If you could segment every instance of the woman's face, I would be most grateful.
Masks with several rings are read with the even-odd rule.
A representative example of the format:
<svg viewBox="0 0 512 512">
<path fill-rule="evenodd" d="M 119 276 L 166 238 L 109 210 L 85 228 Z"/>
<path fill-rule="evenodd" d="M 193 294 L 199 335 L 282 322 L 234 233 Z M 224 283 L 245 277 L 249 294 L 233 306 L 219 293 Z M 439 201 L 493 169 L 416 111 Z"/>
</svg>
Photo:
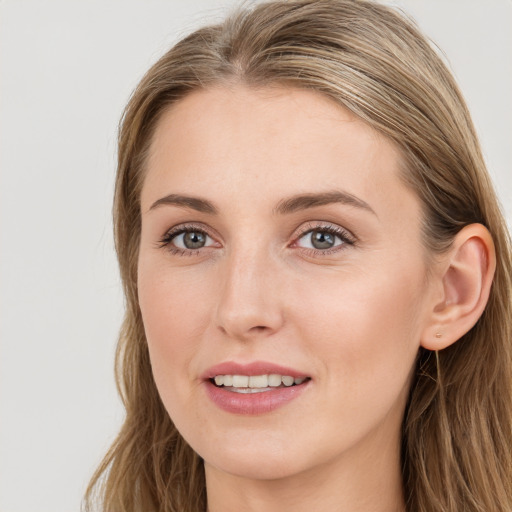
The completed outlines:
<svg viewBox="0 0 512 512">
<path fill-rule="evenodd" d="M 399 155 L 394 145 L 346 110 L 315 92 L 281 88 L 256 90 L 237 86 L 195 92 L 163 114 L 154 136 L 141 197 L 142 231 L 138 269 L 139 298 L 155 381 L 167 411 L 184 438 L 205 461 L 207 469 L 254 478 L 279 478 L 318 468 L 351 467 L 352 471 L 364 471 L 363 460 L 374 466 L 382 456 L 398 463 L 400 427 L 412 371 L 423 330 L 428 322 L 432 291 L 426 276 L 425 251 L 421 244 L 419 200 L 399 180 Z"/>
</svg>

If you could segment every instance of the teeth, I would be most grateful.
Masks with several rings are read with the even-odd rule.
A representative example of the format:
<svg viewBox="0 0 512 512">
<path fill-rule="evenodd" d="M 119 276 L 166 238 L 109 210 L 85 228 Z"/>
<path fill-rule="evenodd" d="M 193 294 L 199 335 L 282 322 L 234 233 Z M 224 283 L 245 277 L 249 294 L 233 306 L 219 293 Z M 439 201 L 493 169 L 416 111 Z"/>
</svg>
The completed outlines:
<svg viewBox="0 0 512 512">
<path fill-rule="evenodd" d="M 237 375 L 219 375 L 215 376 L 214 381 L 217 386 L 231 387 L 236 388 L 259 389 L 274 387 L 278 387 L 282 385 L 286 387 L 303 383 L 306 379 L 306 377 L 300 377 L 284 376 L 276 374 L 271 374 L 269 375 L 259 375 L 255 376 Z"/>
<path fill-rule="evenodd" d="M 253 388 L 264 388 L 268 387 L 268 376 L 266 375 L 261 375 L 257 376 L 250 376 L 249 379 L 248 383 L 248 387 Z"/>
<path fill-rule="evenodd" d="M 290 376 L 283 376 L 282 379 L 283 384 L 286 386 L 290 386 L 294 384 L 294 378 Z"/>
<path fill-rule="evenodd" d="M 277 387 L 281 385 L 281 375 L 276 374 L 272 374 L 268 376 L 268 382 L 270 387 Z"/>
<path fill-rule="evenodd" d="M 249 376 L 239 375 L 233 375 L 233 379 L 232 386 L 235 387 L 240 388 L 244 388 L 249 387 Z"/>
</svg>

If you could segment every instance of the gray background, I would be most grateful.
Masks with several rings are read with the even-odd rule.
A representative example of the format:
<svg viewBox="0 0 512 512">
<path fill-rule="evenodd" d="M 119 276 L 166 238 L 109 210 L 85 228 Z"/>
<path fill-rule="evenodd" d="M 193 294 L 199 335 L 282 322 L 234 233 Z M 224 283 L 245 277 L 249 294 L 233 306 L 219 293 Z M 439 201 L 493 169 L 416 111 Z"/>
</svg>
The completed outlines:
<svg viewBox="0 0 512 512">
<path fill-rule="evenodd" d="M 116 125 L 129 94 L 144 72 L 175 40 L 206 21 L 216 21 L 234 1 L 120 0 L 0 0 L 0 433 L 0 512 L 77 512 L 87 480 L 117 431 L 123 414 L 115 390 L 112 367 L 116 336 L 122 315 L 123 303 L 112 243 L 110 214 L 115 162 Z M 397 0 L 441 47 L 465 94 L 481 138 L 485 155 L 510 222 L 512 215 L 512 9 L 511 0 Z"/>
</svg>

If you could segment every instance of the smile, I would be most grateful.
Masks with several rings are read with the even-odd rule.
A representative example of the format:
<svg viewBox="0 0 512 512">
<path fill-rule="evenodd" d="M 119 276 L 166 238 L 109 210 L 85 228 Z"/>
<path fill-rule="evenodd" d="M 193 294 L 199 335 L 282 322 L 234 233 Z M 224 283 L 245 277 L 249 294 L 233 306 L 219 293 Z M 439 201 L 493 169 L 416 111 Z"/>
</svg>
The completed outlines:
<svg viewBox="0 0 512 512">
<path fill-rule="evenodd" d="M 302 384 L 307 378 L 305 377 L 297 377 L 275 374 L 263 375 L 216 375 L 212 380 L 217 387 L 221 387 L 227 391 L 239 393 L 258 393 L 271 391 L 277 388 L 289 387 Z"/>
<path fill-rule="evenodd" d="M 257 415 L 269 413 L 297 399 L 312 386 L 312 378 L 297 370 L 267 362 L 258 361 L 248 364 L 241 364 L 233 362 L 225 362 L 211 368 L 202 374 L 202 378 L 206 395 L 214 405 L 226 412 L 239 415 Z"/>
</svg>

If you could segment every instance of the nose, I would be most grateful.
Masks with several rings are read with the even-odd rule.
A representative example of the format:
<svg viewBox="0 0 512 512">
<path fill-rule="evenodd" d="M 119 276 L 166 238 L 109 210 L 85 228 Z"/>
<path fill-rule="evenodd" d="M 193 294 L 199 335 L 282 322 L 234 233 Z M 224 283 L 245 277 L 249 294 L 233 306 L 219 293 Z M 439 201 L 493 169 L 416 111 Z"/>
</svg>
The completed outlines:
<svg viewBox="0 0 512 512">
<path fill-rule="evenodd" d="M 277 282 L 279 273 L 276 268 L 276 264 L 264 250 L 257 252 L 248 251 L 244 254 L 233 252 L 230 258 L 226 258 L 219 275 L 220 281 L 220 291 L 217 305 L 216 318 L 217 326 L 223 334 L 231 338 L 243 341 L 272 335 L 280 329 L 284 322 L 282 303 L 282 289 Z"/>
</svg>

